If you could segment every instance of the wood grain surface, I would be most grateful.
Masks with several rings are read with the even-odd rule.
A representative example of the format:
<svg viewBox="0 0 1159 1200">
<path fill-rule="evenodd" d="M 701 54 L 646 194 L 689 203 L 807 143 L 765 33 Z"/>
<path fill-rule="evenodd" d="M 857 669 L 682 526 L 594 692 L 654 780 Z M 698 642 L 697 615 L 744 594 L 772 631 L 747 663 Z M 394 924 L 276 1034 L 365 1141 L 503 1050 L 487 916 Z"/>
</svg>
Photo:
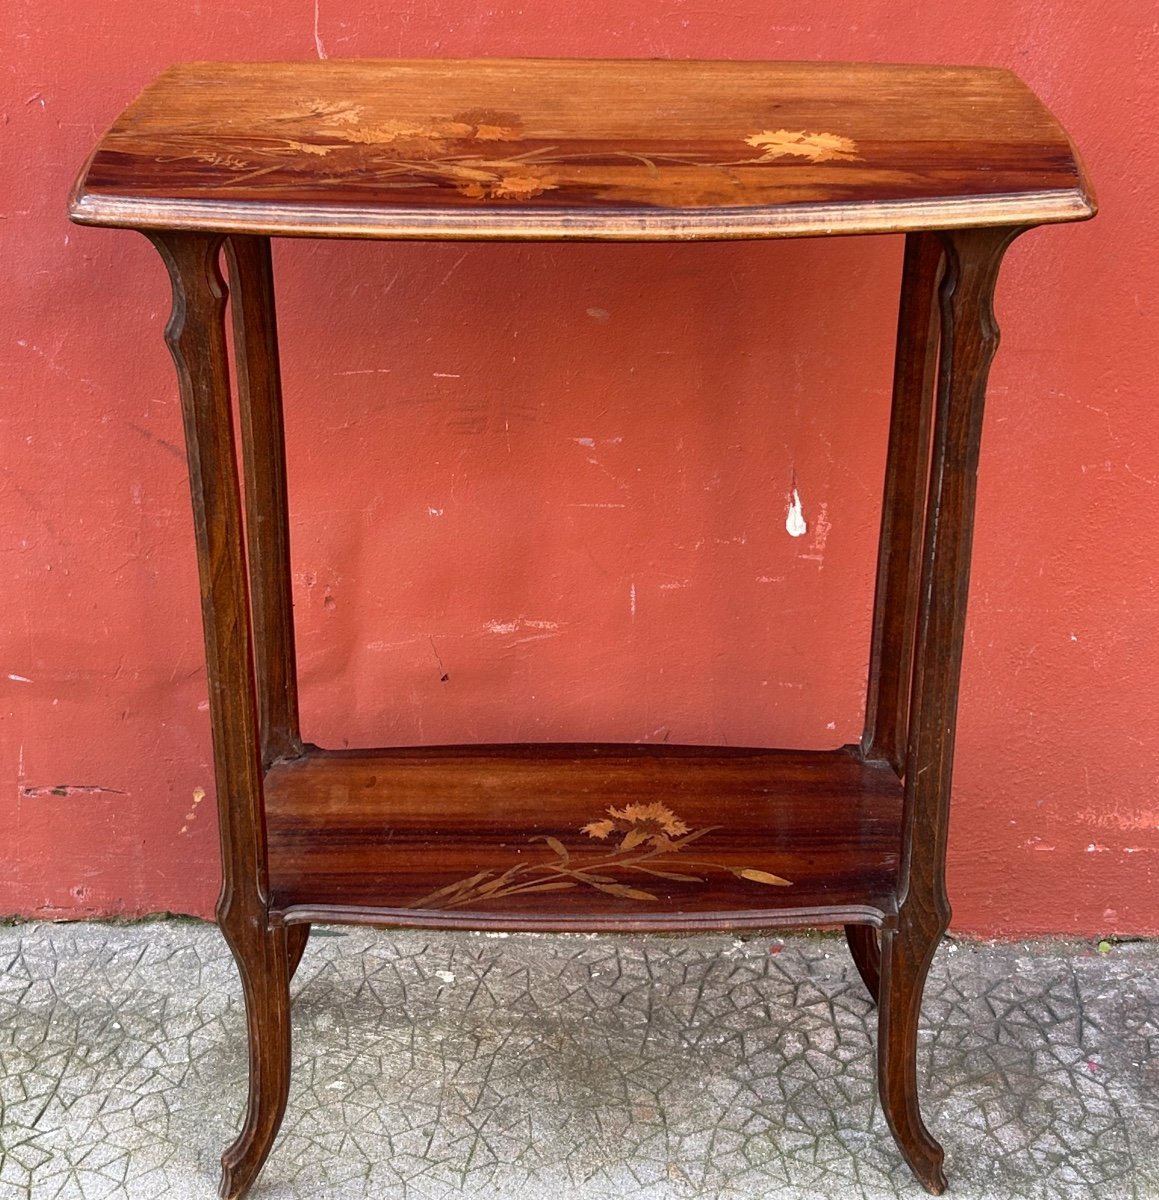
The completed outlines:
<svg viewBox="0 0 1159 1200">
<path fill-rule="evenodd" d="M 118 118 L 83 171 L 72 197 L 71 216 L 81 223 L 309 236 L 640 239 L 793 236 L 1077 220 L 1094 214 L 1094 201 L 1070 142 L 1057 121 L 1015 75 L 993 68 L 804 63 L 535 59 L 182 64 L 167 70 Z"/>
<path fill-rule="evenodd" d="M 537 929 L 666 929 L 778 925 L 797 917 L 878 920 L 892 912 L 900 850 L 901 784 L 888 766 L 863 763 L 851 749 L 828 752 L 751 750 L 643 745 L 528 745 L 318 752 L 272 766 L 265 787 L 272 908 L 298 920 L 319 919 L 319 910 L 348 919 L 379 919 L 398 924 Z"/>
</svg>

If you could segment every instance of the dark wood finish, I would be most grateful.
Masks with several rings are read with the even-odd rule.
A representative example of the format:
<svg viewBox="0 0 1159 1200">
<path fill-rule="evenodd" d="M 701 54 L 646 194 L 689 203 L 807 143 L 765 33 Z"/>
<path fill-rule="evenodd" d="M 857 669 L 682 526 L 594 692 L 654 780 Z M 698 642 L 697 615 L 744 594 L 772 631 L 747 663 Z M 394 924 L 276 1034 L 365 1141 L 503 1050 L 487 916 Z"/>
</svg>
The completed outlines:
<svg viewBox="0 0 1159 1200">
<path fill-rule="evenodd" d="M 285 931 L 268 922 L 268 882 L 254 661 L 224 323 L 226 293 L 219 266 L 221 239 L 217 234 L 157 233 L 152 238 L 170 273 L 174 303 L 165 336 L 176 365 L 181 396 L 193 506 L 205 638 L 223 873 L 216 917 L 238 965 L 245 998 L 249 1036 L 250 1082 L 245 1120 L 239 1136 L 223 1155 L 222 1196 L 239 1196 L 247 1190 L 265 1161 L 284 1112 L 289 1080 L 289 1036 L 288 951 Z"/>
<path fill-rule="evenodd" d="M 906 237 L 895 361 L 895 373 L 880 535 L 863 752 L 868 759 L 888 761 L 899 774 L 903 773 L 918 592 L 920 559 L 929 473 L 931 404 L 939 344 L 936 292 L 943 259 L 941 243 L 934 233 L 915 233 Z"/>
<path fill-rule="evenodd" d="M 915 1174 L 932 1193 L 939 1194 L 946 1188 L 942 1149 L 927 1129 L 919 1112 L 916 1072 L 916 1042 L 922 992 L 930 963 L 951 916 L 944 875 L 956 711 L 968 588 L 976 484 L 986 383 L 999 335 L 992 305 L 1002 255 L 1020 230 L 1000 228 L 942 233 L 947 262 L 940 293 L 941 347 L 931 475 L 925 533 L 905 787 L 902 869 L 897 926 L 882 931 L 879 1012 L 879 1091 L 892 1132 Z"/>
<path fill-rule="evenodd" d="M 73 220 L 149 230 L 173 280 L 173 310 L 166 335 L 178 372 L 185 423 L 205 630 L 223 865 L 218 918 L 239 967 L 248 1018 L 250 1086 L 242 1132 L 223 1157 L 222 1196 L 241 1197 L 259 1173 L 282 1119 L 290 1076 L 289 987 L 315 920 L 480 928 L 676 930 L 843 923 L 855 965 L 879 1006 L 879 1090 L 890 1127 L 913 1172 L 932 1193 L 945 1188 L 941 1148 L 922 1122 L 917 1099 L 916 1038 L 925 975 L 950 916 L 944 876 L 954 734 L 984 391 L 998 336 L 991 303 L 1004 249 L 1024 227 L 1092 216 L 1095 203 L 1064 132 L 1010 73 L 985 69 L 750 63 L 530 61 L 190 65 L 171 69 L 124 114 L 97 147 L 72 196 Z M 301 745 L 298 728 L 284 447 L 269 234 L 366 237 L 679 239 L 792 236 L 907 230 L 864 736 L 860 746 L 827 752 L 643 746 L 504 746 L 332 752 Z M 246 516 L 234 438 L 219 257 L 228 233 Z"/>
<path fill-rule="evenodd" d="M 311 928 L 308 923 L 292 924 L 286 927 L 288 970 L 288 979 L 292 980 L 295 975 L 308 942 Z"/>
<path fill-rule="evenodd" d="M 273 766 L 265 783 L 273 919 L 337 918 L 400 926 L 572 930 L 663 930 L 754 927 L 853 920 L 880 923 L 892 915 L 900 841 L 901 785 L 888 765 L 864 763 L 855 751 L 814 752 L 622 745 L 537 745 L 317 752 Z"/>
<path fill-rule="evenodd" d="M 292 604 L 288 508 L 282 406 L 271 254 L 269 239 L 234 235 L 225 244 L 229 270 L 245 492 L 245 509 L 262 765 L 301 751 Z"/>
<path fill-rule="evenodd" d="M 1064 130 L 1023 83 L 1008 71 L 989 68 L 849 64 L 632 60 L 596 62 L 572 60 L 368 61 L 179 65 L 166 72 L 124 113 L 100 143 L 72 198 L 73 219 L 94 224 L 210 229 L 284 235 L 376 237 L 674 239 L 859 233 L 1072 220 L 1093 214 L 1093 199 Z"/>
<path fill-rule="evenodd" d="M 850 951 L 856 967 L 868 991 L 875 1002 L 879 999 L 880 987 L 880 939 L 879 930 L 871 926 L 854 924 L 845 925 L 845 932 Z"/>
</svg>

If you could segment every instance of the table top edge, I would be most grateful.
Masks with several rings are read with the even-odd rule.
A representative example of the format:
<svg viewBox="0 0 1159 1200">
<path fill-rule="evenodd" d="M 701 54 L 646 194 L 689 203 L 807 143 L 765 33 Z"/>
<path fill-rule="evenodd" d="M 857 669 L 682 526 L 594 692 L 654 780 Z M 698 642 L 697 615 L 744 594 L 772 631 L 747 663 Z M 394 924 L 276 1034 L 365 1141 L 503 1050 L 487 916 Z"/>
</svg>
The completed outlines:
<svg viewBox="0 0 1159 1200">
<path fill-rule="evenodd" d="M 767 207 L 651 210 L 558 208 L 489 210 L 383 208 L 353 205 L 289 205 L 191 200 L 160 201 L 151 197 L 108 196 L 83 191 L 84 169 L 69 202 L 69 218 L 78 225 L 145 230 L 234 233 L 276 237 L 350 238 L 376 240 L 617 241 L 759 240 L 781 238 L 929 231 L 998 226 L 1032 226 L 1088 220 L 1097 213 L 1097 202 L 1088 187 L 964 198 L 879 201 L 858 204 L 826 202 Z"/>
</svg>

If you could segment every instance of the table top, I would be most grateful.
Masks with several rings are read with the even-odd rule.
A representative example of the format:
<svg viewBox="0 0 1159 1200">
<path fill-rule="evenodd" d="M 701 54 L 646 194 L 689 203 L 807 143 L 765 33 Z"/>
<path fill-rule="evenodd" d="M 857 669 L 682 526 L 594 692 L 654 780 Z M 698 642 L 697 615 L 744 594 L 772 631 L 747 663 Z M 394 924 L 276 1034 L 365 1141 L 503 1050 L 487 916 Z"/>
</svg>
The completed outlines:
<svg viewBox="0 0 1159 1200">
<path fill-rule="evenodd" d="M 82 171 L 69 204 L 72 220 L 92 225 L 368 238 L 672 240 L 803 236 L 1057 222 L 1093 216 L 1096 203 L 1074 148 L 1057 120 L 1013 73 L 996 68 L 728 61 L 483 59 L 180 64 L 163 73 L 113 124 Z"/>
</svg>

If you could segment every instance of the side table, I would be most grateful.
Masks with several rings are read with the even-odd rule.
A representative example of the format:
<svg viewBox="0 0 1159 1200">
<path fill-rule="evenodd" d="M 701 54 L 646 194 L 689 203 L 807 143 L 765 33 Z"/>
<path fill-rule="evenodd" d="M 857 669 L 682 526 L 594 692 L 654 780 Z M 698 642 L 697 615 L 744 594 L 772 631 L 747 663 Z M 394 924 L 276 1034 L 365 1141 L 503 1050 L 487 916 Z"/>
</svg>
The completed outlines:
<svg viewBox="0 0 1159 1200">
<path fill-rule="evenodd" d="M 944 1190 L 943 1152 L 918 1113 L 915 1039 L 925 976 L 950 914 L 944 881 L 954 731 L 984 394 L 998 335 L 991 302 L 1005 248 L 1028 227 L 1090 218 L 1096 207 L 1075 152 L 1057 121 L 1011 72 L 985 68 L 632 60 L 337 61 L 180 65 L 165 72 L 118 118 L 85 165 L 70 201 L 73 221 L 145 231 L 172 277 L 173 305 L 166 335 L 179 375 L 197 539 L 223 863 L 218 919 L 240 970 L 249 1024 L 250 1086 L 243 1130 L 223 1156 L 222 1197 L 242 1196 L 260 1171 L 282 1120 L 290 1075 L 290 982 L 314 921 L 472 929 L 686 931 L 843 924 L 855 964 L 879 1007 L 879 1092 L 890 1127 L 907 1162 L 929 1192 Z M 600 744 L 509 745 L 334 751 L 303 743 L 299 736 L 285 457 L 269 238 L 679 241 L 899 233 L 906 235 L 864 734 L 860 744 L 829 751 Z M 237 455 L 225 327 L 227 290 L 219 263 L 225 250 L 241 449 Z"/>
</svg>

